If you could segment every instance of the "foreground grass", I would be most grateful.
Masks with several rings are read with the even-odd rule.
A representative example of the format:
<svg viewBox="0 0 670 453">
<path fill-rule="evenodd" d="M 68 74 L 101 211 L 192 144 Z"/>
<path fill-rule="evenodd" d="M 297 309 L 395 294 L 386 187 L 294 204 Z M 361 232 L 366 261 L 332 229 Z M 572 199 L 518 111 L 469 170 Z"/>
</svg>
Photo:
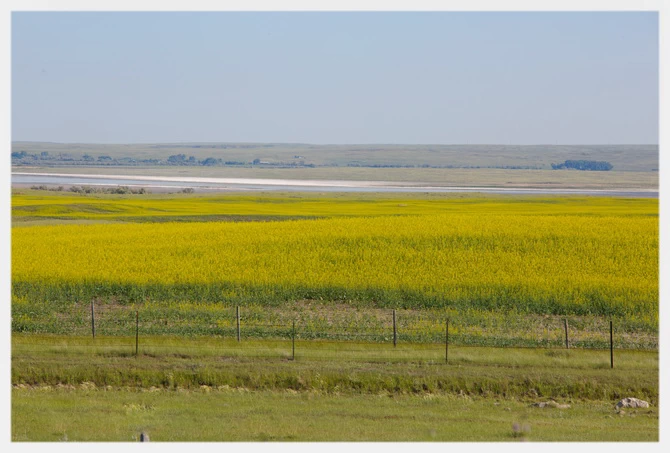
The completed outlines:
<svg viewBox="0 0 670 453">
<path fill-rule="evenodd" d="M 335 395 L 310 392 L 248 392 L 236 389 L 185 391 L 163 391 L 141 392 L 123 390 L 58 389 L 44 388 L 16 389 L 12 391 L 12 441 L 134 441 L 145 431 L 153 441 L 510 441 L 521 440 L 544 441 L 658 441 L 658 409 L 654 407 L 617 414 L 610 402 L 577 402 L 567 409 L 529 407 L 528 402 L 444 395 Z"/>
<path fill-rule="evenodd" d="M 138 357 L 134 356 L 133 339 L 95 339 L 21 335 L 14 335 L 12 343 L 12 384 L 17 385 L 93 385 L 99 387 L 129 388 L 198 389 L 202 386 L 244 388 L 251 390 L 295 391 L 314 391 L 330 393 L 455 394 L 510 398 L 558 398 L 614 401 L 625 396 L 636 396 L 655 403 L 658 399 L 658 352 L 615 351 L 615 369 L 610 369 L 609 350 L 590 350 L 523 349 L 452 347 L 449 352 L 449 364 L 445 364 L 445 351 L 442 345 L 400 345 L 396 348 L 371 343 L 302 341 L 296 344 L 296 356 L 292 361 L 291 341 L 249 341 L 238 343 L 234 340 L 172 339 L 161 337 L 142 339 Z"/>
<path fill-rule="evenodd" d="M 450 349 L 447 365 L 441 345 L 399 345 L 395 348 L 379 343 L 298 341 L 295 360 L 291 360 L 291 342 L 272 340 L 236 341 L 223 339 L 152 337 L 143 338 L 136 357 L 132 338 L 89 338 L 14 334 L 12 341 L 12 441 L 133 441 L 144 431 L 155 441 L 512 441 L 516 440 L 573 441 L 658 441 L 658 352 L 615 351 L 615 368 L 610 370 L 608 350 L 515 349 L 458 347 Z M 652 408 L 617 413 L 613 407 L 618 399 L 632 396 L 650 401 Z M 570 408 L 536 408 L 531 403 L 553 400 Z"/>
</svg>

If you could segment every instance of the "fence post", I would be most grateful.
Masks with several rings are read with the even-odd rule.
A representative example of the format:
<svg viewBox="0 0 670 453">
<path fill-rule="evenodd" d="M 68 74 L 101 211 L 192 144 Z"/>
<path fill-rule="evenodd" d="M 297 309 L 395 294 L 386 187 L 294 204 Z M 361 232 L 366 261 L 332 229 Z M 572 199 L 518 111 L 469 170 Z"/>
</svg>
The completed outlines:
<svg viewBox="0 0 670 453">
<path fill-rule="evenodd" d="M 136 342 L 135 355 L 137 358 L 138 354 L 139 334 L 139 311 L 136 311 Z"/>
<path fill-rule="evenodd" d="M 95 317 L 94 306 L 94 302 L 95 301 L 91 300 L 91 316 L 92 336 L 94 340 L 95 338 Z"/>
<path fill-rule="evenodd" d="M 565 338 L 565 345 L 566 349 L 569 349 L 569 345 L 568 328 L 568 323 L 567 318 L 564 318 L 564 322 Z"/>
<path fill-rule="evenodd" d="M 449 320 L 447 317 L 446 323 L 446 327 L 445 334 L 446 332 L 445 339 L 445 361 L 448 365 L 448 354 L 449 334 Z"/>
<path fill-rule="evenodd" d="M 610 354 L 611 368 L 614 368 L 613 351 L 613 323 L 610 319 Z"/>
<path fill-rule="evenodd" d="M 241 338 L 240 319 L 240 308 L 238 305 L 236 308 L 236 312 L 237 330 L 237 341 L 240 342 Z"/>
<path fill-rule="evenodd" d="M 296 334 L 295 329 L 295 320 L 293 320 L 292 331 L 292 360 L 295 360 L 295 338 Z"/>
<path fill-rule="evenodd" d="M 393 344 L 395 348 L 397 345 L 397 334 L 396 315 L 396 311 L 397 310 L 393 309 Z"/>
</svg>

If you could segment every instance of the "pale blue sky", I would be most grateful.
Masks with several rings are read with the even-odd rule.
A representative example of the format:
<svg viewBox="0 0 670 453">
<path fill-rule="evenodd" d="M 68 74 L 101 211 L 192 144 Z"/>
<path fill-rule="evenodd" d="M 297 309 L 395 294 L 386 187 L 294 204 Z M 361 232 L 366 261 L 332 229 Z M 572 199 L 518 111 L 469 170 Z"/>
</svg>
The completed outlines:
<svg viewBox="0 0 670 453">
<path fill-rule="evenodd" d="M 72 13 L 66 12 L 16 13 L 12 14 L 12 141 L 29 141 L 124 143 L 145 142 L 217 141 L 337 143 L 532 144 L 658 144 L 658 14 L 653 12 L 434 13 L 289 13 Z"/>
</svg>

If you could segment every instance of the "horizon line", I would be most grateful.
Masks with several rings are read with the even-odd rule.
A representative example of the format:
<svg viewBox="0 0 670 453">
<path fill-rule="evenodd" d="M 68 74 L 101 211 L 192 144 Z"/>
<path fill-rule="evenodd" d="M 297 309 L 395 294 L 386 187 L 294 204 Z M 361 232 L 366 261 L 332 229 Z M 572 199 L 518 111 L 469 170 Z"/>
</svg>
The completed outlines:
<svg viewBox="0 0 670 453">
<path fill-rule="evenodd" d="M 533 143 L 529 144 L 511 143 L 387 143 L 379 142 L 357 143 L 325 143 L 291 142 L 255 141 L 182 141 L 118 142 L 71 142 L 20 140 L 12 140 L 11 144 L 20 143 L 35 143 L 48 144 L 71 145 L 139 145 L 172 144 L 264 144 L 287 145 L 331 146 L 373 146 L 371 145 L 384 146 L 659 146 L 659 143 Z"/>
</svg>

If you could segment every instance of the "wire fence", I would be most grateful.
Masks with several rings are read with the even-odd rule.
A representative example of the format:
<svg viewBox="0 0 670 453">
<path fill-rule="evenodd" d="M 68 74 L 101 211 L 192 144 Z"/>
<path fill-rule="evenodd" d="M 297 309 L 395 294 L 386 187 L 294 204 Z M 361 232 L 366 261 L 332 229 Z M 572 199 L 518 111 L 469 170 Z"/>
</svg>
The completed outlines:
<svg viewBox="0 0 670 453">
<path fill-rule="evenodd" d="M 297 357 L 316 359 L 346 358 L 351 359 L 397 361 L 408 360 L 431 361 L 448 361 L 449 347 L 485 347 L 600 350 L 628 349 L 657 351 L 658 335 L 639 331 L 624 322 L 617 323 L 601 318 L 597 320 L 548 316 L 524 324 L 525 328 L 503 322 L 470 323 L 454 318 L 435 319 L 403 318 L 402 312 L 388 309 L 387 318 L 373 326 L 354 322 L 329 324 L 328 320 L 302 319 L 289 313 L 282 319 L 262 323 L 257 316 L 245 317 L 239 306 L 233 314 L 212 316 L 204 319 L 195 319 L 175 313 L 171 316 L 146 310 L 90 303 L 90 307 L 79 306 L 69 312 L 27 319 L 24 314 L 12 318 L 12 331 L 16 334 L 25 333 L 20 341 L 15 343 L 15 351 L 45 351 L 45 342 L 54 353 L 63 354 L 87 352 L 116 355 L 168 355 L 271 358 L 295 359 L 297 346 Z"/>
</svg>

